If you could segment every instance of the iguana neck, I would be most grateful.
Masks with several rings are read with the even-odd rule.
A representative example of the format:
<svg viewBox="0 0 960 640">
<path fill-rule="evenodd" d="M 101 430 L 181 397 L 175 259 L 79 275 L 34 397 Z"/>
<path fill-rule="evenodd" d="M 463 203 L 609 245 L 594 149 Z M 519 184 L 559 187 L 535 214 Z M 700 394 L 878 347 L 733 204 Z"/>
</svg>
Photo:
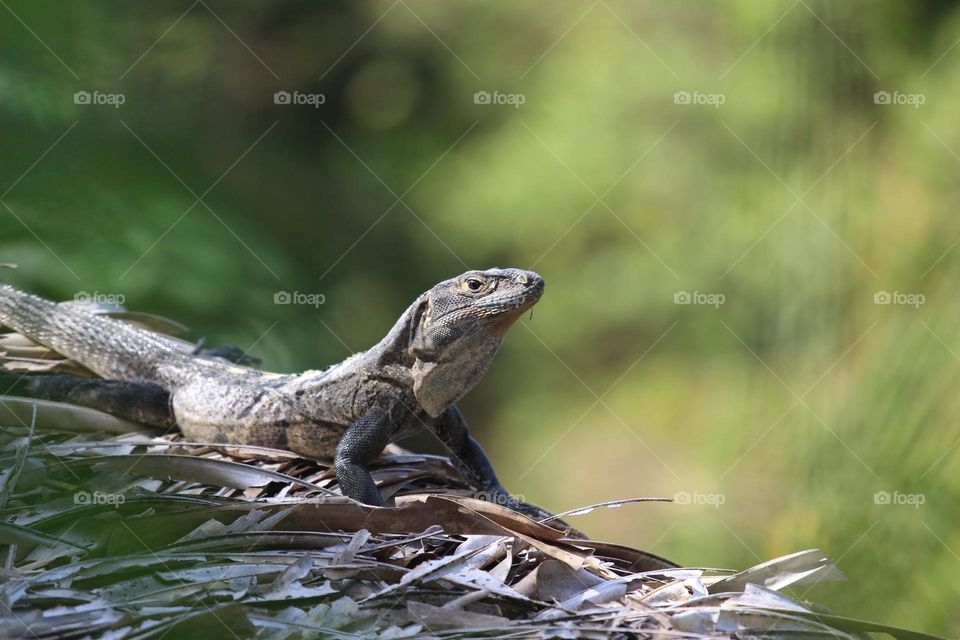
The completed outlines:
<svg viewBox="0 0 960 640">
<path fill-rule="evenodd" d="M 308 390 L 320 386 L 334 386 L 342 384 L 362 384 L 365 380 L 372 379 L 384 380 L 397 386 L 412 389 L 414 385 L 413 370 L 416 358 L 409 350 L 410 339 L 408 334 L 418 320 L 417 310 L 422 305 L 422 295 L 401 315 L 388 332 L 380 341 L 368 349 L 357 353 L 339 363 L 321 371 L 308 371 L 299 376 L 297 386 Z"/>
<path fill-rule="evenodd" d="M 357 356 L 356 365 L 385 377 L 412 390 L 418 403 L 430 416 L 437 417 L 466 394 L 484 375 L 502 344 L 503 336 L 495 334 L 485 322 L 477 322 L 478 314 L 469 313 L 469 306 L 456 314 L 450 313 L 434 317 L 436 308 L 444 308 L 444 299 L 431 299 L 429 292 L 420 296 L 407 308 L 384 338 L 369 350 Z"/>
<path fill-rule="evenodd" d="M 411 347 L 417 336 L 426 306 L 426 294 L 422 294 L 403 312 L 385 336 L 376 344 L 366 351 L 355 356 L 359 365 L 369 369 L 377 370 L 393 365 L 407 369 L 411 369 L 414 365 L 416 357 L 412 352 Z"/>
</svg>

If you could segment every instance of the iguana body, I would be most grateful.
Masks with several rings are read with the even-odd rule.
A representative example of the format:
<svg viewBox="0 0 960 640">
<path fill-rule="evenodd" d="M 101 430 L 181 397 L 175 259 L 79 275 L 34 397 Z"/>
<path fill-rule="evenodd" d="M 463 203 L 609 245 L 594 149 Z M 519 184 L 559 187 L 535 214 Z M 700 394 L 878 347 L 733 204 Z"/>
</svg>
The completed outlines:
<svg viewBox="0 0 960 640">
<path fill-rule="evenodd" d="M 468 434 L 467 426 L 455 404 L 484 374 L 512 323 L 539 300 L 545 286 L 539 274 L 515 269 L 472 271 L 442 282 L 418 297 L 377 345 L 328 369 L 297 374 L 274 374 L 191 354 L 165 336 L 96 313 L 77 303 L 54 303 L 0 283 L 0 322 L 92 370 L 106 380 L 91 381 L 71 376 L 33 376 L 18 387 L 29 395 L 73 401 L 159 426 L 176 423 L 188 438 L 198 441 L 283 447 L 308 457 L 333 460 L 343 493 L 368 504 L 382 504 L 382 499 L 365 466 L 388 444 L 425 427 L 433 431 L 450 451 L 455 464 L 468 481 L 495 498 L 516 506 L 496 477 L 482 449 Z"/>
</svg>

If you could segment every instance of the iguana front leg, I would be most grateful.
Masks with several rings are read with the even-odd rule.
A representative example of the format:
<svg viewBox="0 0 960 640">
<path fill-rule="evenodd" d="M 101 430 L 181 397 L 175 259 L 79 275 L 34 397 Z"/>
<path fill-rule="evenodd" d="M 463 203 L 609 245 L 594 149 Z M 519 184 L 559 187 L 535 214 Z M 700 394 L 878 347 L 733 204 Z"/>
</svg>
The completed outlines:
<svg viewBox="0 0 960 640">
<path fill-rule="evenodd" d="M 499 481 L 487 456 L 477 441 L 470 436 L 468 425 L 456 405 L 451 405 L 431 424 L 433 432 L 449 451 L 455 466 L 469 483 L 486 494 L 484 497 L 495 503 L 515 510 L 538 519 L 549 517 L 553 515 L 535 506 L 519 501 L 510 494 Z"/>
<path fill-rule="evenodd" d="M 338 482 L 344 495 L 368 505 L 383 506 L 383 499 L 367 468 L 368 463 L 377 457 L 387 445 L 392 428 L 391 419 L 395 406 L 385 408 L 374 405 L 362 416 L 348 427 L 337 446 L 334 461 L 334 466 Z"/>
<path fill-rule="evenodd" d="M 480 445 L 470 436 L 468 425 L 456 405 L 450 405 L 431 425 L 434 434 L 448 450 L 457 469 L 468 483 L 480 490 L 489 493 L 492 499 L 511 500 L 509 492 L 501 485 L 487 456 Z"/>
</svg>

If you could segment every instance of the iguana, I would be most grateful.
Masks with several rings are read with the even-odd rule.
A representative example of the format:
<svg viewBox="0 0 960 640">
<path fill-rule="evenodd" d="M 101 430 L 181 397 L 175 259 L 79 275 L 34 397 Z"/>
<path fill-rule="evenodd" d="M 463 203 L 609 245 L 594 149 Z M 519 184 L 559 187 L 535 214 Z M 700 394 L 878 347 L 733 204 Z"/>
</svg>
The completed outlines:
<svg viewBox="0 0 960 640">
<path fill-rule="evenodd" d="M 545 280 L 531 270 L 495 269 L 469 272 L 442 282 L 420 295 L 403 313 L 385 337 L 373 347 L 324 370 L 293 374 L 266 373 L 219 358 L 192 354 L 174 339 L 94 312 L 88 305 L 72 302 L 56 303 L 0 283 L 0 323 L 87 367 L 103 379 L 60 374 L 20 376 L 14 388 L 0 391 L 83 405 L 157 427 L 177 426 L 188 439 L 205 442 L 259 445 L 286 449 L 311 458 L 332 461 L 343 494 L 369 505 L 383 505 L 383 498 L 366 467 L 388 444 L 424 428 L 431 430 L 450 452 L 455 466 L 468 482 L 494 501 L 542 516 L 541 510 L 514 500 L 498 480 L 485 453 L 469 434 L 467 424 L 455 403 L 476 384 L 488 368 L 511 325 L 541 298 Z"/>
</svg>

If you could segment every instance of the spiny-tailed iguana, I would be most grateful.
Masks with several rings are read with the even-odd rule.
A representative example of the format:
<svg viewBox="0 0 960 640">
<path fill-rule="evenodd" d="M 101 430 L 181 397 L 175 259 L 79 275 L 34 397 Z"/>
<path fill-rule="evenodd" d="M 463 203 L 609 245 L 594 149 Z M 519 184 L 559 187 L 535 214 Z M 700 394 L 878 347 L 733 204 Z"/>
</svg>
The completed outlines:
<svg viewBox="0 0 960 640">
<path fill-rule="evenodd" d="M 186 437 L 198 441 L 280 447 L 316 459 L 332 459 L 343 493 L 366 504 L 383 505 L 383 498 L 365 466 L 388 444 L 424 428 L 430 429 L 451 452 L 454 463 L 466 480 L 494 500 L 515 508 L 521 507 L 500 484 L 485 453 L 469 434 L 467 425 L 455 403 L 475 385 L 488 368 L 511 325 L 540 299 L 545 283 L 537 273 L 516 269 L 471 271 L 442 282 L 419 296 L 377 345 L 325 370 L 293 374 L 266 373 L 216 358 L 193 355 L 167 337 L 100 314 L 77 302 L 55 303 L 0 283 L 0 323 L 79 363 L 101 376 L 103 380 L 64 375 L 23 376 L 13 393 L 85 405 L 154 426 L 178 426 Z"/>
</svg>

